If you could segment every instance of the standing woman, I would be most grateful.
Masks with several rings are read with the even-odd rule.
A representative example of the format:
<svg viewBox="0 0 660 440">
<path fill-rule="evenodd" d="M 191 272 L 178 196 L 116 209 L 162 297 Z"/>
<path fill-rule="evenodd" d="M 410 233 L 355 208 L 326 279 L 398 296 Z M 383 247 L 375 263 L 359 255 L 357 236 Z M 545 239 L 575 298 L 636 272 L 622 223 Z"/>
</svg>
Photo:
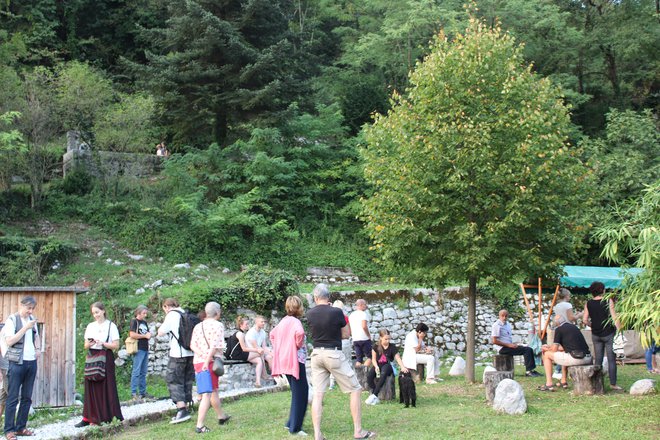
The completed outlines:
<svg viewBox="0 0 660 440">
<path fill-rule="evenodd" d="M 605 288 L 604 283 L 596 281 L 591 284 L 589 290 L 593 298 L 587 302 L 584 312 L 584 322 L 591 327 L 592 335 L 592 341 L 594 349 L 594 365 L 602 365 L 604 354 L 606 354 L 608 361 L 608 375 L 612 390 L 622 390 L 622 387 L 617 385 L 617 371 L 616 358 L 613 348 L 613 342 L 616 331 L 619 326 L 614 308 L 614 301 L 610 297 L 609 301 L 603 301 L 603 296 Z"/>
<path fill-rule="evenodd" d="M 205 307 L 206 318 L 194 327 L 190 345 L 194 354 L 193 363 L 196 374 L 210 374 L 211 386 L 211 391 L 201 392 L 198 382 L 198 392 L 202 395 L 198 410 L 196 433 L 206 433 L 211 431 L 204 423 L 208 410 L 211 405 L 216 412 L 220 426 L 224 424 L 232 417 L 225 414 L 221 406 L 221 402 L 218 395 L 218 377 L 213 371 L 214 358 L 222 356 L 224 345 L 224 325 L 218 321 L 221 313 L 221 306 L 216 302 L 208 302 Z"/>
<path fill-rule="evenodd" d="M 83 427 L 92 424 L 97 425 L 103 423 L 110 422 L 115 418 L 121 421 L 123 417 L 118 396 L 115 375 L 115 361 L 113 350 L 119 349 L 119 333 L 115 324 L 106 318 L 106 309 L 102 302 L 96 302 L 91 305 L 91 312 L 95 321 L 88 324 L 84 336 L 84 348 L 94 355 L 105 353 L 105 379 L 98 381 L 90 381 L 85 378 L 84 389 L 83 420 L 74 426 Z"/>
<path fill-rule="evenodd" d="M 152 397 L 146 393 L 146 377 L 148 369 L 149 353 L 149 342 L 151 335 L 146 319 L 148 312 L 147 306 L 141 305 L 136 308 L 134 316 L 130 323 L 130 327 L 129 336 L 137 340 L 137 346 L 138 350 L 133 359 L 133 365 L 131 379 L 131 390 L 133 400 L 148 398 Z"/>
<path fill-rule="evenodd" d="M 273 349 L 273 361 L 272 376 L 285 374 L 290 384 L 292 396 L 289 418 L 285 425 L 291 434 L 306 436 L 307 434 L 301 430 L 308 403 L 308 385 L 305 365 L 307 356 L 306 339 L 302 324 L 299 319 L 303 314 L 303 305 L 301 299 L 297 296 L 291 296 L 286 299 L 285 308 L 287 314 L 270 333 L 270 338 Z"/>
<path fill-rule="evenodd" d="M 386 328 L 379 331 L 379 339 L 372 351 L 372 361 L 373 367 L 369 370 L 367 378 L 368 383 L 371 390 L 371 394 L 364 403 L 374 405 L 379 403 L 378 395 L 389 376 L 394 376 L 394 371 L 391 362 L 397 361 L 402 373 L 408 373 L 408 369 L 404 366 L 396 345 L 390 343 L 391 338 L 390 333 Z M 378 382 L 376 384 L 376 378 L 378 378 Z"/>
</svg>

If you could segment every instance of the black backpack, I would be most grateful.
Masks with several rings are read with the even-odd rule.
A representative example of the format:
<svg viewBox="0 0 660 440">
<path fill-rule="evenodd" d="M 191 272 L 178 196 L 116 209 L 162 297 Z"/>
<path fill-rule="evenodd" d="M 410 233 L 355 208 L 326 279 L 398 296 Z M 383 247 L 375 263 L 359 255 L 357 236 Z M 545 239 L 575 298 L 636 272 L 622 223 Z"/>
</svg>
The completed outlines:
<svg viewBox="0 0 660 440">
<path fill-rule="evenodd" d="M 201 322 L 200 318 L 195 314 L 188 312 L 183 312 L 175 310 L 181 317 L 179 325 L 179 338 L 177 338 L 179 345 L 183 348 L 187 350 L 191 350 L 190 344 L 191 342 L 194 327 Z"/>
<path fill-rule="evenodd" d="M 225 354 L 225 358 L 229 360 L 237 360 L 243 352 L 238 339 L 235 333 L 228 337 L 227 344 Z"/>
</svg>

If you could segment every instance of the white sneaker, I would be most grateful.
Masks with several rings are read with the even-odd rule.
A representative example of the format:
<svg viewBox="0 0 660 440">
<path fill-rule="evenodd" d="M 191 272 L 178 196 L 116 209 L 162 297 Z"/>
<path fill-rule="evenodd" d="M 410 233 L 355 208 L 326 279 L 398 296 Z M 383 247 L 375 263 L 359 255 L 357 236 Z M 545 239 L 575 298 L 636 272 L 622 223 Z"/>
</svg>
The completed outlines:
<svg viewBox="0 0 660 440">
<path fill-rule="evenodd" d="M 365 400 L 365 404 L 371 405 L 373 403 L 374 399 L 377 399 L 377 396 L 373 394 L 372 394 Z"/>
<path fill-rule="evenodd" d="M 305 432 L 301 430 L 299 431 L 294 435 L 301 436 L 307 436 L 309 435 Z"/>
<path fill-rule="evenodd" d="M 380 401 L 378 397 L 376 395 L 374 400 L 372 400 L 371 405 L 376 405 L 380 403 Z"/>
<path fill-rule="evenodd" d="M 561 379 L 562 377 L 562 373 L 553 373 L 552 376 L 552 378 L 557 379 Z"/>
</svg>

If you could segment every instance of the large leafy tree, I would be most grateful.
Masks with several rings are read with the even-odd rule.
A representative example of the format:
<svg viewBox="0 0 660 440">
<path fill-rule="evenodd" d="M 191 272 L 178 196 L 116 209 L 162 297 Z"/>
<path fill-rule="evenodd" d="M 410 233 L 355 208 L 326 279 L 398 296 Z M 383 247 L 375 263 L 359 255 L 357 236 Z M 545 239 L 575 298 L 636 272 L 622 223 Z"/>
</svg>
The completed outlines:
<svg viewBox="0 0 660 440">
<path fill-rule="evenodd" d="M 658 304 L 660 296 L 660 217 L 660 179 L 644 189 L 639 197 L 618 208 L 614 209 L 607 224 L 596 230 L 595 235 L 604 245 L 603 256 L 616 264 L 632 264 L 645 270 L 633 279 L 627 280 L 621 291 L 615 293 L 618 300 L 615 304 L 618 316 L 624 328 L 636 330 L 641 336 L 643 344 L 660 343 L 660 308 Z"/>
<path fill-rule="evenodd" d="M 409 87 L 403 95 L 394 95 L 392 109 L 384 116 L 378 116 L 367 132 L 367 145 L 363 150 L 366 178 L 373 187 L 373 195 L 364 201 L 363 218 L 380 257 L 391 266 L 402 268 L 414 278 L 439 287 L 448 280 L 467 280 L 469 284 L 469 304 L 466 379 L 474 381 L 476 285 L 478 281 L 510 281 L 521 276 L 556 273 L 559 265 L 574 254 L 579 242 L 576 232 L 579 228 L 577 213 L 581 205 L 581 185 L 587 174 L 575 151 L 566 141 L 572 125 L 558 90 L 549 80 L 541 78 L 523 63 L 522 51 L 511 36 L 472 18 L 466 32 L 450 42 L 441 35 L 432 43 L 430 55 L 411 74 Z"/>
<path fill-rule="evenodd" d="M 284 0 L 216 1 L 171 0 L 166 2 L 169 17 L 165 27 L 146 29 L 142 35 L 152 43 L 148 56 L 148 64 L 142 68 L 134 64 L 139 76 L 165 109 L 164 119 L 174 132 L 176 141 L 197 144 L 216 142 L 225 146 L 231 133 L 241 132 L 242 124 L 253 123 L 260 119 L 275 120 L 278 112 L 284 110 L 300 90 L 295 68 L 297 58 L 289 39 L 288 18 L 290 2 Z"/>
</svg>

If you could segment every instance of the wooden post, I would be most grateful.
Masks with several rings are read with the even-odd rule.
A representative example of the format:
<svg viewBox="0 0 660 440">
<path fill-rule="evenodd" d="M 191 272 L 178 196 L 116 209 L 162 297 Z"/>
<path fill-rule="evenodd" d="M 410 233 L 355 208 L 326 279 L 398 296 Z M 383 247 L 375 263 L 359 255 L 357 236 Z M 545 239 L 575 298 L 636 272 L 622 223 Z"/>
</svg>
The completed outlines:
<svg viewBox="0 0 660 440">
<path fill-rule="evenodd" d="M 493 358 L 493 364 L 494 368 L 498 371 L 514 371 L 514 360 L 513 356 L 509 355 L 494 355 Z"/>
<path fill-rule="evenodd" d="M 367 377 L 367 373 L 371 367 L 359 366 L 360 367 L 355 367 L 355 370 L 358 381 L 363 389 L 363 390 L 367 391 L 371 391 L 368 385 Z"/>
<path fill-rule="evenodd" d="M 493 401 L 495 396 L 495 392 L 498 385 L 503 379 L 513 379 L 513 371 L 487 371 L 484 375 L 484 382 L 486 393 L 486 399 L 490 405 Z"/>
<path fill-rule="evenodd" d="M 557 299 L 559 289 L 559 285 L 557 284 L 553 298 L 548 314 L 544 328 L 542 334 L 541 333 L 540 338 L 542 341 L 546 333 L 552 314 L 554 306 L 556 302 L 556 297 Z"/>
<path fill-rule="evenodd" d="M 568 367 L 568 373 L 574 383 L 574 389 L 573 391 L 575 395 L 587 395 L 604 394 L 604 387 L 602 365 L 585 365 L 583 366 L 576 366 Z"/>
</svg>

